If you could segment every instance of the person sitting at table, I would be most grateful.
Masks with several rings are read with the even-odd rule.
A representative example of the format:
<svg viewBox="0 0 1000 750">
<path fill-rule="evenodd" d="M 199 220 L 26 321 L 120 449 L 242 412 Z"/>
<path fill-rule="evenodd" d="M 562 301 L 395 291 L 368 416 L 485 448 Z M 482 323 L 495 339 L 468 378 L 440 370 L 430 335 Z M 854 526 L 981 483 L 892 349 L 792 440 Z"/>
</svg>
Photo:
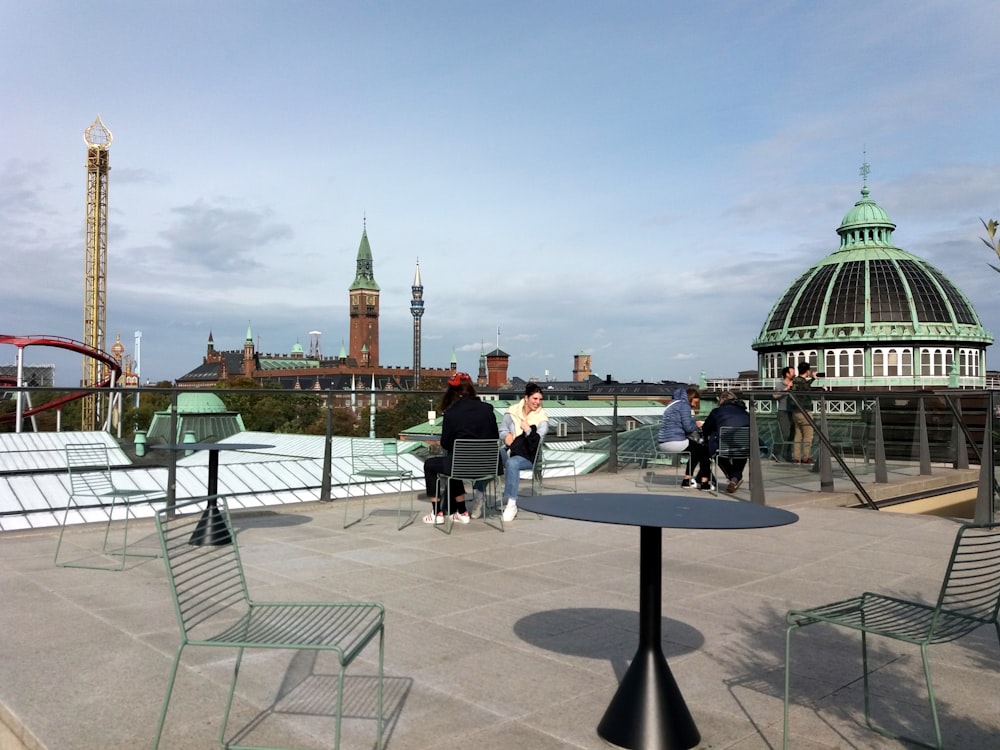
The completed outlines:
<svg viewBox="0 0 1000 750">
<path fill-rule="evenodd" d="M 470 523 L 470 515 L 466 507 L 464 483 L 460 480 L 450 480 L 449 498 L 454 499 L 454 508 L 444 508 L 438 497 L 438 478 L 440 474 L 448 474 L 453 466 L 451 452 L 457 439 L 498 439 L 499 435 L 493 408 L 478 398 L 469 374 L 456 372 L 447 382 L 447 389 L 442 398 L 440 409 L 443 415 L 440 445 L 447 454 L 428 458 L 424 464 L 425 487 L 432 504 L 432 512 L 421 519 L 428 524 L 444 524 L 446 513 L 452 514 L 453 521 L 465 524 Z"/>
<path fill-rule="evenodd" d="M 697 486 L 698 490 L 714 490 L 714 480 L 711 473 L 710 456 L 700 432 L 701 423 L 694 420 L 692 411 L 697 412 L 700 406 L 700 392 L 696 386 L 679 387 L 672 395 L 672 400 L 664 411 L 657 437 L 658 449 L 666 453 L 690 452 L 690 460 L 680 487 L 689 488 L 695 486 L 693 475 L 698 477 Z"/>
<path fill-rule="evenodd" d="M 500 453 L 505 475 L 504 499 L 505 503 L 502 518 L 505 523 L 513 521 L 517 514 L 517 502 L 521 470 L 532 468 L 541 441 L 548 432 L 548 417 L 542 405 L 543 396 L 542 389 L 535 383 L 528 382 L 525 388 L 525 395 L 521 400 L 509 407 L 503 418 L 499 431 L 499 435 L 503 442 Z"/>
<path fill-rule="evenodd" d="M 711 411 L 702 426 L 702 432 L 706 440 L 709 455 L 715 455 L 719 449 L 719 435 L 722 427 L 750 427 L 750 417 L 745 403 L 729 390 L 720 393 L 718 406 Z M 731 494 L 735 492 L 743 482 L 743 472 L 747 463 L 747 457 L 735 458 L 720 456 L 718 460 L 719 467 L 724 473 L 728 480 L 726 491 Z"/>
</svg>

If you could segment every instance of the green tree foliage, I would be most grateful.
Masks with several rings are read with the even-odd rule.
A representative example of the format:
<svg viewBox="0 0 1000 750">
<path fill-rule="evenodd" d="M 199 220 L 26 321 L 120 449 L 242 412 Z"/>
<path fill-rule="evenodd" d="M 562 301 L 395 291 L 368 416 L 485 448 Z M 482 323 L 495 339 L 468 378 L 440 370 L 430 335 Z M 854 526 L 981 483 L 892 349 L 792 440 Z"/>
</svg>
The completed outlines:
<svg viewBox="0 0 1000 750">
<path fill-rule="evenodd" d="M 261 387 L 250 378 L 239 378 L 223 386 L 219 395 L 229 410 L 240 412 L 246 430 L 282 433 L 307 434 L 325 434 L 325 415 L 322 395 L 314 392 L 292 391 L 283 390 L 276 384 L 263 386 L 266 393 L 260 393 Z M 251 393 L 243 392 L 224 393 L 227 388 L 234 391 L 251 390 L 259 391 Z"/>
<path fill-rule="evenodd" d="M 981 238 L 984 244 L 996 255 L 1000 258 L 1000 237 L 997 236 L 998 223 L 994 218 L 987 222 L 981 219 L 981 221 L 989 236 L 989 239 Z M 992 269 L 1000 273 L 1000 267 L 989 264 Z"/>
</svg>

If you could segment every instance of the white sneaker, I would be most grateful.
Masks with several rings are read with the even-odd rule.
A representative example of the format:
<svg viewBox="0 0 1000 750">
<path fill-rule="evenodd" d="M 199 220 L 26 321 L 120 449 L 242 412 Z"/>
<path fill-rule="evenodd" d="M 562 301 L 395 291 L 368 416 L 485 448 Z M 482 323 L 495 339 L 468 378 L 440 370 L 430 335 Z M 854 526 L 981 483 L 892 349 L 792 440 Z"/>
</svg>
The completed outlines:
<svg viewBox="0 0 1000 750">
<path fill-rule="evenodd" d="M 516 500 L 512 499 L 508 499 L 502 514 L 502 519 L 504 523 L 508 523 L 514 520 L 518 511 Z"/>
<path fill-rule="evenodd" d="M 483 491 L 479 490 L 475 490 L 473 499 L 467 502 L 468 511 L 471 518 L 477 519 L 481 517 L 485 498 Z"/>
<path fill-rule="evenodd" d="M 466 524 L 470 523 L 470 516 L 469 512 L 463 513 L 456 512 L 452 514 L 452 518 L 453 522 L 457 523 Z"/>
</svg>

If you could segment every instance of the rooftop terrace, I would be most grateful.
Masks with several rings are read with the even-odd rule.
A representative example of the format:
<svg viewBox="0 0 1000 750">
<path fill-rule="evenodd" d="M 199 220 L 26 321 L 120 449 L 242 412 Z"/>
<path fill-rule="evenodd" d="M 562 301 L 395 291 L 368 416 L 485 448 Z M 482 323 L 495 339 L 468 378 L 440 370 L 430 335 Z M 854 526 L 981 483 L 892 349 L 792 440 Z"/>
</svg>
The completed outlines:
<svg viewBox="0 0 1000 750">
<path fill-rule="evenodd" d="M 636 646 L 638 529 L 521 515 L 502 534 L 476 521 L 446 536 L 420 523 L 397 532 L 394 499 L 385 497 L 364 522 L 344 531 L 341 503 L 308 502 L 236 512 L 234 519 L 251 591 L 258 599 L 373 599 L 386 605 L 386 746 L 389 750 L 606 748 L 594 730 Z M 752 750 L 781 747 L 784 613 L 789 609 L 841 599 L 866 589 L 926 600 L 934 598 L 956 529 L 955 519 L 836 507 L 790 482 L 768 488 L 768 503 L 794 509 L 801 519 L 791 526 L 753 531 L 663 531 L 663 648 L 702 735 L 701 747 Z M 0 747 L 57 750 L 112 750 L 150 746 L 179 634 L 161 559 L 133 560 L 121 573 L 55 568 L 52 561 L 57 530 L 50 527 L 2 533 L 3 565 L 0 571 Z M 871 733 L 863 724 L 858 638 L 817 628 L 798 634 L 791 745 L 798 750 L 905 747 Z M 275 652 L 246 656 L 234 710 L 233 724 L 313 747 L 329 747 L 331 671 L 322 661 Z M 994 631 L 984 628 L 969 639 L 931 649 L 938 706 L 948 748 L 991 748 L 1000 734 L 1000 651 Z M 233 654 L 197 649 L 186 651 L 161 747 L 215 747 Z M 893 643 L 875 642 L 877 711 L 914 733 L 928 730 L 919 653 Z M 371 748 L 374 741 L 373 650 L 348 673 L 344 748 Z M 580 476 L 579 491 L 637 491 L 632 471 Z M 102 524 L 81 524 L 66 530 L 66 542 L 87 549 L 99 544 Z M 143 545 L 153 543 L 153 522 L 144 518 L 129 525 Z"/>
</svg>

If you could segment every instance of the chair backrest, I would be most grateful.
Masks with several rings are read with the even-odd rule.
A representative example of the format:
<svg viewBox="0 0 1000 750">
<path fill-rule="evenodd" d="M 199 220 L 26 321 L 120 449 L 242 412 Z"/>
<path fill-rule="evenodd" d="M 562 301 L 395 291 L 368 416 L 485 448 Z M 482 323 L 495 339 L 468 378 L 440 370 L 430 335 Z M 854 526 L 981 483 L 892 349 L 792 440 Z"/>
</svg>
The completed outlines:
<svg viewBox="0 0 1000 750">
<path fill-rule="evenodd" d="M 113 492 L 114 488 L 112 480 L 107 445 L 100 443 L 77 443 L 65 445 L 65 454 L 70 484 L 71 495 L 104 495 Z"/>
<path fill-rule="evenodd" d="M 734 458 L 748 458 L 750 447 L 750 426 L 722 426 L 719 430 L 719 445 L 718 452 L 719 456 Z"/>
<path fill-rule="evenodd" d="M 173 508 L 165 507 L 156 512 L 157 527 L 180 628 L 185 638 L 196 639 L 199 626 L 210 627 L 214 630 L 233 624 L 249 612 L 249 597 L 229 512 L 223 497 L 218 497 L 218 514 L 210 515 L 205 513 L 207 499 L 201 498 L 176 503 Z M 213 530 L 223 525 L 233 540 L 229 545 L 191 545 L 191 536 L 202 523 L 214 523 Z"/>
<path fill-rule="evenodd" d="M 981 525 L 965 524 L 958 531 L 938 600 L 933 628 L 935 640 L 949 640 L 959 637 L 983 624 L 996 623 L 1000 606 L 1000 524 Z M 942 613 L 946 613 L 949 617 L 941 617 Z"/>
<path fill-rule="evenodd" d="M 374 474 L 395 473 L 399 471 L 398 451 L 396 441 L 392 439 L 377 439 L 353 438 L 351 442 L 352 460 L 352 474 Z"/>
<path fill-rule="evenodd" d="M 457 479 L 473 480 L 496 476 L 498 472 L 499 454 L 499 439 L 476 439 L 462 438 L 456 440 L 451 453 L 452 465 L 450 476 Z"/>
</svg>

